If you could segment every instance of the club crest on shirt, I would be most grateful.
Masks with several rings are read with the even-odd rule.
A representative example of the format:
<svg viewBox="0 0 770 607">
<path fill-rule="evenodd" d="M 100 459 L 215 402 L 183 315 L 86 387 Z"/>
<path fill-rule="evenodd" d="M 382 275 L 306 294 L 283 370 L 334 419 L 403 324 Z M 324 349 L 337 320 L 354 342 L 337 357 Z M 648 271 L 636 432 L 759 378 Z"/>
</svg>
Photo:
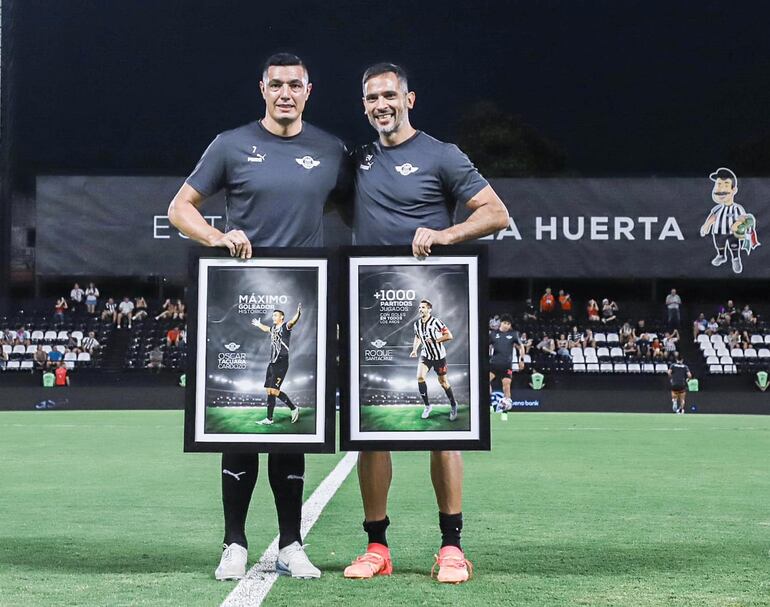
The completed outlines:
<svg viewBox="0 0 770 607">
<path fill-rule="evenodd" d="M 306 155 L 301 158 L 295 158 L 296 162 L 305 169 L 310 170 L 320 165 L 320 161 L 314 160 L 310 155 Z"/>
<path fill-rule="evenodd" d="M 407 162 L 399 166 L 395 166 L 395 170 L 403 176 L 407 176 L 419 170 L 419 167 L 413 165 Z"/>
</svg>

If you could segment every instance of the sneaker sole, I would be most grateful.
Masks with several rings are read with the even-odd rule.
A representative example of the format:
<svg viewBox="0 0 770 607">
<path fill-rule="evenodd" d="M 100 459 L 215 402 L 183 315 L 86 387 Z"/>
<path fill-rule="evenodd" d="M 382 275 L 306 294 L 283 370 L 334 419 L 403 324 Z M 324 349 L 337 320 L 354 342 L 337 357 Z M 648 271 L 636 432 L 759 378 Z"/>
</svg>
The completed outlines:
<svg viewBox="0 0 770 607">
<path fill-rule="evenodd" d="M 276 573 L 279 575 L 291 577 L 295 579 L 319 579 L 321 575 L 320 573 L 317 575 L 313 574 L 307 575 L 292 575 L 291 571 L 287 567 L 283 565 L 278 561 L 276 564 Z"/>
<path fill-rule="evenodd" d="M 245 576 L 246 575 L 239 576 L 235 575 L 231 576 L 224 576 L 220 577 L 215 575 L 215 579 L 218 581 L 238 581 L 244 578 Z"/>
</svg>

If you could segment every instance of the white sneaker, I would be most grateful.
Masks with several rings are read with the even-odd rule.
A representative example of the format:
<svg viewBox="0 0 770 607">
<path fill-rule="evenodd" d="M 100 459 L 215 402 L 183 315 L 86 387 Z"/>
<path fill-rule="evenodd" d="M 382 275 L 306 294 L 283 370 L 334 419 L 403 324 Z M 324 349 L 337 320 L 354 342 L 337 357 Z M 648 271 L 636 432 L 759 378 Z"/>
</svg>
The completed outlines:
<svg viewBox="0 0 770 607">
<path fill-rule="evenodd" d="M 276 564 L 276 572 L 280 575 L 288 575 L 293 578 L 304 579 L 316 579 L 321 577 L 321 571 L 311 563 L 304 550 L 305 547 L 298 542 L 294 542 L 280 550 Z"/>
<path fill-rule="evenodd" d="M 300 412 L 298 407 L 297 407 L 291 411 L 291 423 L 295 423 L 298 421 Z"/>
<path fill-rule="evenodd" d="M 270 425 L 274 423 L 273 419 L 265 418 L 256 422 L 254 422 L 258 425 Z"/>
<path fill-rule="evenodd" d="M 512 401 L 510 398 L 504 398 L 502 399 L 503 411 L 505 412 L 509 411 L 513 408 Z"/>
<path fill-rule="evenodd" d="M 237 544 L 233 543 L 229 545 L 224 544 L 224 550 L 219 565 L 215 571 L 215 578 L 220 581 L 229 580 L 240 580 L 246 575 L 246 566 L 248 553 L 247 549 Z"/>
<path fill-rule="evenodd" d="M 450 409 L 449 420 L 450 422 L 456 420 L 458 415 L 458 409 L 456 405 L 450 405 Z"/>
<path fill-rule="evenodd" d="M 427 419 L 431 413 L 432 407 L 431 405 L 427 405 L 429 406 L 425 406 L 421 416 L 422 419 Z"/>
</svg>

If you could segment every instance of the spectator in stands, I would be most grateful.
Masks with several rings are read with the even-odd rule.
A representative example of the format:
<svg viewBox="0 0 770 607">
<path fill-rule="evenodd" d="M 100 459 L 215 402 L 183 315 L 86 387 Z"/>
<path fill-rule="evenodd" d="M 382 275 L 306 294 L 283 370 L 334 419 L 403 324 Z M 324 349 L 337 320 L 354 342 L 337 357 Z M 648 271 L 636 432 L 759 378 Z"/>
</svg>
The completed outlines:
<svg viewBox="0 0 770 607">
<path fill-rule="evenodd" d="M 681 298 L 677 293 L 676 289 L 672 289 L 665 301 L 667 309 L 667 319 L 670 327 L 679 327 L 681 321 L 680 312 L 680 307 L 682 302 Z"/>
<path fill-rule="evenodd" d="M 625 339 L 623 343 L 623 351 L 625 356 L 635 360 L 639 355 L 639 349 L 633 337 L 630 333 Z"/>
<path fill-rule="evenodd" d="M 734 324 L 738 319 L 739 315 L 736 307 L 734 304 L 733 300 L 728 300 L 725 306 L 721 306 L 717 320 L 721 327 L 727 328 L 730 325 Z"/>
<path fill-rule="evenodd" d="M 140 321 L 145 319 L 148 315 L 147 309 L 148 307 L 145 298 L 140 296 L 135 299 L 134 313 L 132 317 L 132 321 Z"/>
<path fill-rule="evenodd" d="M 180 328 L 180 331 L 178 343 L 179 346 L 186 346 L 187 342 L 187 333 L 186 324 L 185 326 Z"/>
<path fill-rule="evenodd" d="M 664 357 L 664 353 L 663 346 L 657 335 L 655 335 L 652 340 L 650 344 L 650 351 L 652 355 L 653 361 L 658 360 L 662 360 Z"/>
<path fill-rule="evenodd" d="M 59 387 L 70 386 L 70 379 L 68 375 L 67 369 L 64 361 L 60 361 L 57 365 L 55 372 L 55 385 Z"/>
<path fill-rule="evenodd" d="M 635 339 L 635 341 L 639 351 L 639 356 L 643 358 L 647 358 L 650 354 L 650 349 L 651 337 L 646 331 L 642 331 Z M 640 323 L 644 323 L 641 320 Z"/>
<path fill-rule="evenodd" d="M 114 300 L 111 296 L 104 304 L 104 309 L 101 315 L 101 320 L 109 320 L 113 323 L 117 323 L 117 305 Z"/>
<path fill-rule="evenodd" d="M 698 335 L 707 331 L 709 322 L 706 318 L 704 313 L 701 313 L 697 319 L 693 323 L 693 340 L 697 342 Z"/>
<path fill-rule="evenodd" d="M 49 354 L 48 353 L 48 358 L 51 363 L 56 366 L 60 362 L 63 360 L 63 354 L 57 348 L 53 348 Z"/>
<path fill-rule="evenodd" d="M 573 326 L 571 331 L 568 336 L 568 348 L 579 347 L 582 345 L 583 334 L 579 330 L 577 326 Z"/>
<path fill-rule="evenodd" d="M 536 348 L 542 352 L 552 356 L 556 355 L 555 343 L 553 339 L 544 333 L 540 341 L 537 345 Z"/>
<path fill-rule="evenodd" d="M 629 322 L 625 322 L 619 330 L 618 335 L 620 343 L 625 343 L 629 338 L 633 336 L 633 329 Z"/>
<path fill-rule="evenodd" d="M 663 344 L 664 351 L 666 358 L 670 360 L 674 360 L 677 350 L 677 345 L 680 339 L 678 331 L 676 329 L 672 332 L 668 332 L 664 335 Z"/>
<path fill-rule="evenodd" d="M 186 308 L 185 304 L 180 300 L 182 299 L 177 299 L 175 305 L 174 314 L 173 312 L 172 318 L 178 320 L 184 320 L 186 316 Z"/>
<path fill-rule="evenodd" d="M 181 330 L 181 326 L 174 326 L 167 331 L 166 338 L 167 346 L 172 347 L 176 347 L 179 341 Z"/>
<path fill-rule="evenodd" d="M 526 332 L 522 332 L 520 338 L 520 343 L 524 350 L 525 355 L 528 355 L 533 345 L 533 339 L 529 338 Z"/>
<path fill-rule="evenodd" d="M 84 290 L 80 287 L 78 283 L 75 283 L 70 293 L 70 299 L 72 306 L 72 311 L 76 312 L 79 310 L 84 298 Z"/>
<path fill-rule="evenodd" d="M 55 305 L 54 314 L 54 323 L 64 323 L 64 313 L 68 308 L 67 300 L 63 297 L 59 297 Z"/>
<path fill-rule="evenodd" d="M 132 316 L 134 308 L 134 304 L 126 295 L 118 306 L 118 313 L 116 323 L 118 330 L 122 327 L 124 317 L 127 321 L 127 325 L 130 330 L 132 327 Z"/>
<path fill-rule="evenodd" d="M 552 318 L 556 304 L 556 299 L 552 293 L 551 287 L 547 287 L 540 299 L 539 309 L 541 316 L 541 318 L 548 319 Z"/>
<path fill-rule="evenodd" d="M 757 325 L 757 318 L 754 314 L 749 304 L 746 304 L 741 312 L 741 315 L 744 323 L 748 326 L 753 327 Z"/>
<path fill-rule="evenodd" d="M 500 317 L 499 315 L 495 315 L 489 319 L 489 330 L 492 331 L 496 331 L 499 329 L 500 325 Z"/>
<path fill-rule="evenodd" d="M 4 344 L 0 344 L 0 368 L 5 368 L 6 365 L 9 359 L 9 355 L 8 354 L 2 346 L 3 345 L 7 345 L 3 343 Z"/>
<path fill-rule="evenodd" d="M 81 345 L 82 351 L 86 352 L 91 355 L 101 346 L 95 336 L 95 331 L 89 331 L 88 335 L 83 339 Z"/>
<path fill-rule="evenodd" d="M 88 314 L 93 315 L 96 313 L 96 307 L 98 300 L 100 294 L 98 288 L 91 281 L 88 286 L 85 290 L 85 301 L 87 309 Z"/>
<path fill-rule="evenodd" d="M 161 369 L 163 365 L 163 353 L 160 348 L 157 344 L 156 347 L 151 350 L 149 354 L 147 368 Z"/>
<path fill-rule="evenodd" d="M 175 310 L 175 306 L 170 299 L 166 299 L 162 307 L 162 310 L 155 318 L 156 321 L 167 318 L 172 318 L 174 314 Z"/>
<path fill-rule="evenodd" d="M 33 358 L 36 368 L 40 370 L 47 368 L 49 364 L 48 361 L 48 357 L 47 353 L 43 350 L 42 345 L 38 345 Z"/>
<path fill-rule="evenodd" d="M 529 321 L 531 320 L 535 321 L 538 319 L 536 311 L 531 298 L 527 298 L 525 302 L 525 310 L 523 316 L 524 321 Z"/>
<path fill-rule="evenodd" d="M 16 332 L 16 338 L 14 342 L 15 345 L 22 345 L 26 346 L 30 345 L 31 341 L 31 333 L 24 326 L 20 325 Z"/>
<path fill-rule="evenodd" d="M 602 308 L 601 312 L 602 316 L 601 321 L 605 324 L 613 322 L 616 320 L 616 314 L 619 308 L 616 303 L 605 298 L 602 302 Z"/>
<path fill-rule="evenodd" d="M 559 293 L 558 300 L 562 315 L 562 322 L 570 322 L 573 320 L 572 311 L 572 304 L 571 295 L 567 293 L 566 294 L 564 290 L 560 290 Z"/>
<path fill-rule="evenodd" d="M 572 358 L 569 349 L 568 341 L 565 334 L 561 333 L 556 341 L 556 350 L 558 357 L 571 362 Z"/>
<path fill-rule="evenodd" d="M 78 353 L 80 352 L 80 344 L 78 338 L 70 334 L 68 338 L 67 350 L 71 352 Z"/>
<path fill-rule="evenodd" d="M 711 317 L 708 323 L 706 333 L 710 336 L 714 334 L 718 333 L 720 327 L 716 317 Z"/>
<path fill-rule="evenodd" d="M 582 344 L 584 348 L 591 347 L 596 348 L 596 341 L 592 330 L 589 327 L 585 332 L 582 339 Z"/>
<path fill-rule="evenodd" d="M 589 299 L 587 306 L 587 317 L 589 322 L 599 322 L 601 318 L 600 315 L 600 310 L 597 301 L 594 299 Z"/>
</svg>

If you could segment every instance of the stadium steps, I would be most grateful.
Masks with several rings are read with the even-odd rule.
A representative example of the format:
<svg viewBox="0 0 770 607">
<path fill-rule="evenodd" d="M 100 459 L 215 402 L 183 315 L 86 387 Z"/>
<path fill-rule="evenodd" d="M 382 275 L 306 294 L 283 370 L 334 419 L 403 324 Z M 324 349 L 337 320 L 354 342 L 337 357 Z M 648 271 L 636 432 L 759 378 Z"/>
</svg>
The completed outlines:
<svg viewBox="0 0 770 607">
<path fill-rule="evenodd" d="M 122 371 L 125 357 L 131 341 L 131 331 L 124 329 L 113 330 L 110 335 L 107 342 L 103 359 L 102 366 L 103 370 L 118 372 Z"/>
</svg>

